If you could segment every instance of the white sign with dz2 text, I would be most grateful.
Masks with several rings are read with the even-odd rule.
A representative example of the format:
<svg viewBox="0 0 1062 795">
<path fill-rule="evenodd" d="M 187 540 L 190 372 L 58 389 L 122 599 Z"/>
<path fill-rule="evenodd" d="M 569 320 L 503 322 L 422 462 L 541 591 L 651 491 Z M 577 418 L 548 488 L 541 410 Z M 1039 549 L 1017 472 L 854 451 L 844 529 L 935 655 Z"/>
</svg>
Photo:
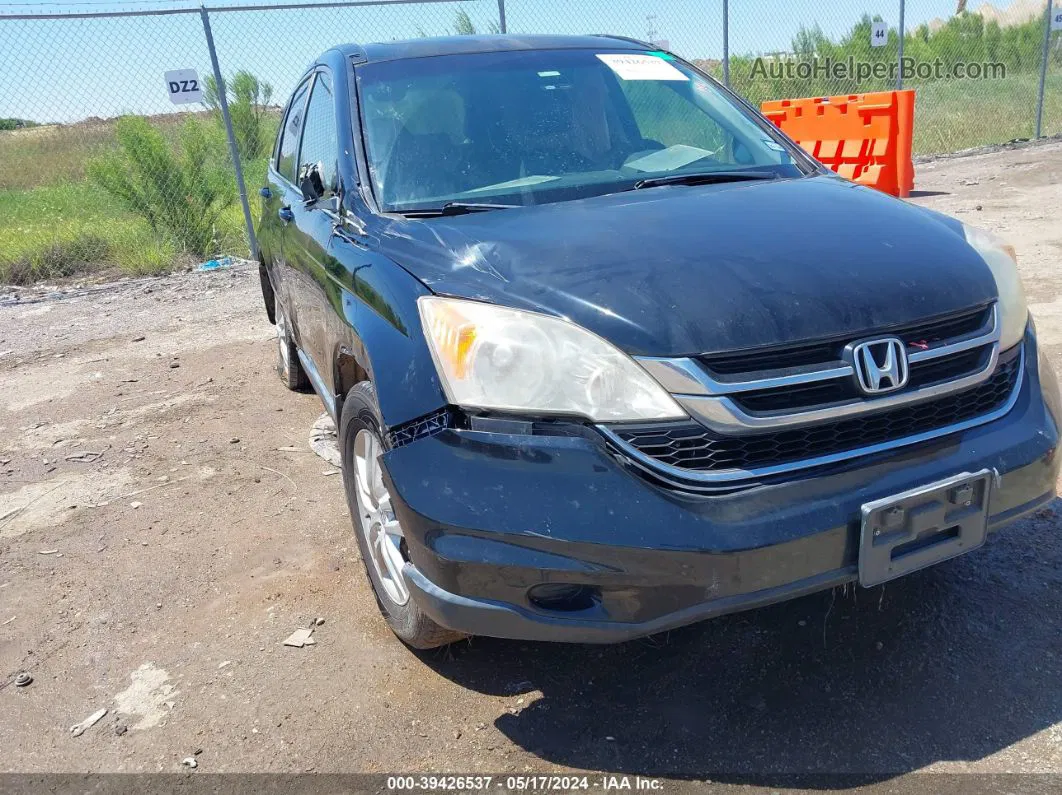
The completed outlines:
<svg viewBox="0 0 1062 795">
<path fill-rule="evenodd" d="M 170 100 L 175 104 L 201 103 L 203 99 L 202 86 L 195 69 L 182 69 L 165 72 L 165 79 Z"/>
</svg>

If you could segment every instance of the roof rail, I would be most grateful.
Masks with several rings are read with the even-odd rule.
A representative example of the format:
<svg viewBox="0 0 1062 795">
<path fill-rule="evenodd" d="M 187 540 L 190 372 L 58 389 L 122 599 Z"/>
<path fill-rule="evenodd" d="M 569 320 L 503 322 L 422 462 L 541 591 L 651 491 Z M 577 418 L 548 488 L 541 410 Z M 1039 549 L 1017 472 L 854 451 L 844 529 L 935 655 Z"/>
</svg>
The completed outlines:
<svg viewBox="0 0 1062 795">
<path fill-rule="evenodd" d="M 363 63 L 368 59 L 364 48 L 360 43 L 348 41 L 333 46 L 326 52 L 335 52 L 339 54 L 341 58 L 348 59 L 354 64 Z"/>
<path fill-rule="evenodd" d="M 595 33 L 590 35 L 597 37 L 614 39 L 643 46 L 649 49 L 660 49 L 651 43 L 636 38 L 614 34 L 602 33 Z"/>
</svg>

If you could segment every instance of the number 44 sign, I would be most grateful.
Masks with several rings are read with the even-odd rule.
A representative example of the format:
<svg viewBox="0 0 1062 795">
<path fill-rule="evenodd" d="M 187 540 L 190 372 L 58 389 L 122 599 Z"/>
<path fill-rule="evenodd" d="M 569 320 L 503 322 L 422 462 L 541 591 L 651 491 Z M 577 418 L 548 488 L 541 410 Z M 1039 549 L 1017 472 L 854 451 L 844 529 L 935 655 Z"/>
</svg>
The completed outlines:
<svg viewBox="0 0 1062 795">
<path fill-rule="evenodd" d="M 873 22 L 871 28 L 871 38 L 870 42 L 872 47 L 876 47 L 885 46 L 888 41 L 888 26 L 886 22 L 878 20 Z"/>
<path fill-rule="evenodd" d="M 202 87 L 195 69 L 182 69 L 180 70 L 167 71 L 164 75 L 170 100 L 175 104 L 201 103 L 203 99 Z"/>
</svg>

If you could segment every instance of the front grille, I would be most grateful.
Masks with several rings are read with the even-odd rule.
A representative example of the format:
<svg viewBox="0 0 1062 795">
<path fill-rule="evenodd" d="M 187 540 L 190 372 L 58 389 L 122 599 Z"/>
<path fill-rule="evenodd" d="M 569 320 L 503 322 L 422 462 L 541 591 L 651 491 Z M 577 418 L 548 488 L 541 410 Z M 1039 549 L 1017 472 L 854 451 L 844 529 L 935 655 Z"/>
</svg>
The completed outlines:
<svg viewBox="0 0 1062 795">
<path fill-rule="evenodd" d="M 800 428 L 739 436 L 726 436 L 712 432 L 701 425 L 688 423 L 647 426 L 620 426 L 612 428 L 617 437 L 645 455 L 667 465 L 700 472 L 716 472 L 728 470 L 753 470 L 837 454 L 938 430 L 991 413 L 1005 405 L 1016 385 L 1021 363 L 1020 345 L 1000 355 L 996 370 L 986 381 L 975 387 L 931 400 L 834 422 L 826 422 Z"/>
<path fill-rule="evenodd" d="M 751 372 L 825 365 L 841 361 L 843 348 L 852 340 L 851 334 L 839 338 L 757 350 L 748 350 L 731 353 L 704 355 L 697 358 L 713 375 L 722 376 Z M 873 329 L 860 336 L 865 337 L 888 335 L 899 337 L 912 349 L 916 350 L 918 346 L 953 339 L 975 333 L 987 323 L 992 309 L 989 305 L 932 320 L 904 326 Z"/>
<path fill-rule="evenodd" d="M 773 412 L 787 412 L 841 405 L 848 402 L 866 400 L 866 396 L 857 387 L 854 379 L 851 377 L 791 386 L 783 390 L 777 389 L 760 390 L 734 394 L 732 398 L 743 409 L 752 414 L 763 414 Z M 943 357 L 911 363 L 908 384 L 902 389 L 890 394 L 902 394 L 979 372 L 986 366 L 991 352 L 990 346 L 983 346 L 974 349 Z"/>
</svg>

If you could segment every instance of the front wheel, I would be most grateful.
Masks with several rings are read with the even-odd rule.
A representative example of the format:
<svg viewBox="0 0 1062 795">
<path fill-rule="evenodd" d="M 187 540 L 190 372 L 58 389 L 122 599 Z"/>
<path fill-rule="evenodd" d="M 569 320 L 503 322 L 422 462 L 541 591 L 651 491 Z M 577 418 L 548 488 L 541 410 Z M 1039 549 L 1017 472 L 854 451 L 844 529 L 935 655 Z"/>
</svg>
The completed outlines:
<svg viewBox="0 0 1062 795">
<path fill-rule="evenodd" d="M 339 437 L 345 491 L 361 555 L 380 610 L 394 633 L 409 646 L 419 649 L 436 648 L 460 639 L 465 635 L 441 626 L 424 614 L 412 598 L 402 574 L 408 555 L 402 527 L 394 512 L 392 500 L 384 480 L 379 457 L 385 450 L 374 389 L 370 382 L 364 382 L 351 389 L 343 403 Z"/>
</svg>

